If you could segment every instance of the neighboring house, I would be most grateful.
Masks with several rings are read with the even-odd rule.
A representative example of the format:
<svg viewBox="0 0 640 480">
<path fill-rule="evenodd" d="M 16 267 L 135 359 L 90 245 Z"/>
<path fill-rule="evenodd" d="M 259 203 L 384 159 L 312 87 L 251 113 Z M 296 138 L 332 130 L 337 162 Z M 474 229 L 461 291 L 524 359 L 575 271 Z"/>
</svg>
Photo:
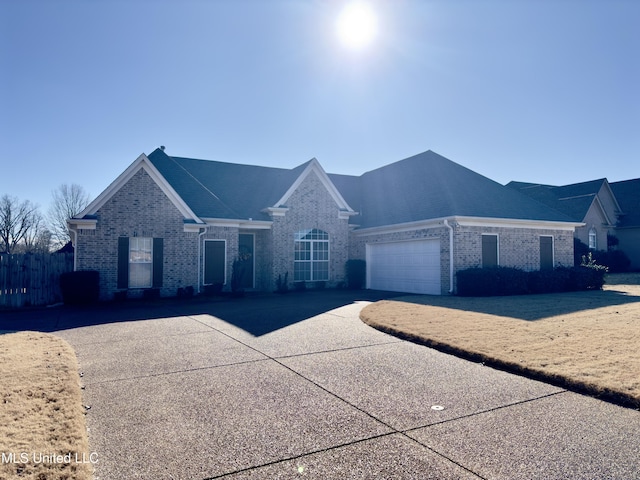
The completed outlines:
<svg viewBox="0 0 640 480">
<path fill-rule="evenodd" d="M 430 151 L 357 176 L 327 174 L 315 158 L 291 170 L 167 156 L 162 147 L 147 155 L 142 154 L 81 213 L 69 221 L 75 248 L 77 270 L 99 270 L 101 298 L 108 299 L 121 290 L 134 297 L 154 287 L 164 296 L 176 295 L 179 288 L 192 287 L 198 292 L 208 285 L 231 287 L 234 260 L 246 273 L 241 280 L 244 288 L 272 292 L 278 279 L 287 276 L 290 282 L 324 282 L 331 287 L 345 283 L 345 264 L 348 259 L 365 259 L 367 263 L 367 288 L 415 293 L 442 294 L 455 290 L 455 272 L 463 268 L 494 265 L 513 266 L 529 270 L 573 264 L 573 230 L 582 223 Z"/>
<path fill-rule="evenodd" d="M 615 232 L 619 242 L 618 248 L 626 254 L 631 261 L 630 269 L 635 270 L 640 270 L 640 179 L 634 179 L 625 181 L 613 182 L 610 185 L 613 192 L 619 203 L 622 210 Z"/>
<path fill-rule="evenodd" d="M 606 178 L 591 181 L 562 186 L 545 185 L 521 182 L 510 182 L 507 186 L 520 192 L 563 213 L 575 221 L 584 223 L 584 225 L 575 229 L 575 237 L 594 250 L 608 250 L 608 235 L 613 235 L 618 219 L 623 211 Z"/>
</svg>

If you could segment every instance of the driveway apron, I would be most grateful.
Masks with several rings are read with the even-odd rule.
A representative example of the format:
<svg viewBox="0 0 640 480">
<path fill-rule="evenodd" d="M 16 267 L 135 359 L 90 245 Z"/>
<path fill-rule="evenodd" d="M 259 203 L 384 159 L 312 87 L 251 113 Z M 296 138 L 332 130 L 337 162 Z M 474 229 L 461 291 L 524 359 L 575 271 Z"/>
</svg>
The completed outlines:
<svg viewBox="0 0 640 480">
<path fill-rule="evenodd" d="M 148 311 L 148 316 L 115 309 L 91 326 L 59 322 L 56 333 L 74 345 L 82 371 L 91 449 L 98 455 L 95 480 L 142 479 L 281 479 L 300 478 L 461 479 L 559 479 L 640 478 L 640 413 L 467 361 L 392 337 L 362 324 L 358 312 L 369 302 L 345 293 L 311 292 L 282 296 L 251 297 L 235 301 L 185 304 L 167 303 Z"/>
</svg>

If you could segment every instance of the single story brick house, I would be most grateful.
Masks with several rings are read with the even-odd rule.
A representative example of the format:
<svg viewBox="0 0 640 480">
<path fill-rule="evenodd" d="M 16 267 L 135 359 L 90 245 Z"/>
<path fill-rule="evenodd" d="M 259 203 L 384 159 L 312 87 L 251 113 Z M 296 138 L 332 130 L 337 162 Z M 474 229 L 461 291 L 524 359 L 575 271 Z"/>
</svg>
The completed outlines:
<svg viewBox="0 0 640 480">
<path fill-rule="evenodd" d="M 176 296 L 178 289 L 191 287 L 198 293 L 208 285 L 231 286 L 234 260 L 243 268 L 242 286 L 247 289 L 274 291 L 278 277 L 292 282 L 323 282 L 336 287 L 345 281 L 345 263 L 350 259 L 366 260 L 366 288 L 426 294 L 443 294 L 455 292 L 455 272 L 464 268 L 492 265 L 513 266 L 530 270 L 573 264 L 573 230 L 583 225 L 562 213 L 430 151 L 381 167 L 358 176 L 327 174 L 315 158 L 291 170 L 168 156 L 162 147 L 148 155 L 142 154 L 80 214 L 68 221 L 74 243 L 76 270 L 97 270 L 100 274 L 100 298 L 109 300 L 119 291 L 136 297 L 148 289 L 158 289 L 161 296 Z"/>
</svg>

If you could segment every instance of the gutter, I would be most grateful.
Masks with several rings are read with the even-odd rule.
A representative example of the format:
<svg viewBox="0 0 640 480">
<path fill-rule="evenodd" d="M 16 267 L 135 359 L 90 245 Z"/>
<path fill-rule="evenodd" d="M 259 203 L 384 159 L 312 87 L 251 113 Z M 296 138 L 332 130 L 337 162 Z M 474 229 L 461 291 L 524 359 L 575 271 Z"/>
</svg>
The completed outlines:
<svg viewBox="0 0 640 480">
<path fill-rule="evenodd" d="M 454 258 L 453 254 L 454 240 L 454 236 L 453 238 L 454 232 L 453 227 L 448 223 L 448 219 L 444 219 L 444 224 L 449 230 L 449 242 L 450 260 L 449 264 L 450 282 L 449 294 L 453 294 L 454 286 L 454 276 L 453 278 L 454 270 Z"/>
<path fill-rule="evenodd" d="M 203 235 L 208 231 L 206 227 L 202 229 L 198 235 L 198 247 L 197 260 L 198 264 L 197 273 L 198 271 L 197 288 L 196 290 L 199 295 L 201 292 L 200 288 L 201 284 L 201 270 L 202 264 L 201 251 L 202 239 Z"/>
<path fill-rule="evenodd" d="M 66 223 L 71 237 L 72 246 L 74 247 L 73 264 L 73 271 L 77 271 L 77 256 L 78 258 L 77 251 L 77 230 L 73 228 L 72 228 L 70 223 Z"/>
</svg>

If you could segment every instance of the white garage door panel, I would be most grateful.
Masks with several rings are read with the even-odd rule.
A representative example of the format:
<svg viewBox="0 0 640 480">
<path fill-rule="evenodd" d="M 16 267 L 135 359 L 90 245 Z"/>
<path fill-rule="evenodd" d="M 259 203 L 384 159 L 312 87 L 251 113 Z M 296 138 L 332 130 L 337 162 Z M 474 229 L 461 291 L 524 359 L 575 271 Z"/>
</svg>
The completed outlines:
<svg viewBox="0 0 640 480">
<path fill-rule="evenodd" d="M 438 239 L 375 244 L 367 244 L 367 286 L 371 289 L 424 294 L 441 294 L 440 277 L 440 243 Z"/>
</svg>

